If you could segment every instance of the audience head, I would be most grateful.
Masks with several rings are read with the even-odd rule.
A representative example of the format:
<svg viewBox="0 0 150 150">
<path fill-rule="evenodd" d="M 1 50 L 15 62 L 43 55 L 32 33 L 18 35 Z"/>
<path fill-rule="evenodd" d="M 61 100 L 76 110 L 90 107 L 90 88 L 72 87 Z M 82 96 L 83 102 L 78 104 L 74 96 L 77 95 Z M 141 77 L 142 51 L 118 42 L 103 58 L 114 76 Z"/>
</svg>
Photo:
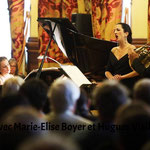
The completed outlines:
<svg viewBox="0 0 150 150">
<path fill-rule="evenodd" d="M 40 127 L 43 120 L 39 119 L 38 116 L 37 111 L 30 107 L 15 107 L 15 108 L 11 110 L 2 118 L 1 123 L 1 128 L 3 124 L 4 125 L 2 130 L 0 136 L 0 149 L 15 150 L 16 150 L 18 145 L 20 144 L 25 140 L 29 138 L 34 136 L 38 136 L 46 133 L 46 131 L 43 131 L 39 128 L 37 127 Z M 37 126 L 36 128 L 35 130 L 35 126 Z M 5 127 L 4 126 L 7 126 L 7 128 Z"/>
<path fill-rule="evenodd" d="M 119 140 L 121 147 L 125 150 L 141 150 L 142 146 L 149 140 L 150 140 L 150 132 L 149 128 L 150 118 L 150 107 L 146 104 L 142 102 L 135 102 L 137 103 L 132 103 L 130 104 L 119 108 L 116 115 L 116 125 L 121 127 L 118 129 L 119 135 Z"/>
<path fill-rule="evenodd" d="M 89 113 L 90 111 L 90 109 L 91 101 L 90 101 L 88 96 L 85 90 L 81 88 L 81 90 L 79 91 L 81 91 L 79 99 L 77 101 L 76 105 L 76 109 L 75 114 L 76 114 L 83 117 L 84 118 L 88 119 L 92 121 L 95 121 L 96 119 L 97 118 L 93 116 Z"/>
<path fill-rule="evenodd" d="M 17 106 L 20 106 L 25 107 L 30 106 L 30 104 L 27 98 L 22 95 L 18 93 L 14 93 L 16 94 L 12 94 L 6 95 L 0 99 L 0 120 L 2 116 L 13 108 Z"/>
<path fill-rule="evenodd" d="M 143 145 L 141 150 L 150 150 L 150 140 Z"/>
<path fill-rule="evenodd" d="M 20 145 L 18 150 L 78 150 L 78 149 L 75 143 L 71 140 L 65 139 L 62 137 L 57 135 L 57 136 L 53 134 L 49 134 L 45 136 L 40 136 L 31 138 L 27 140 L 23 143 Z"/>
<path fill-rule="evenodd" d="M 68 78 L 59 78 L 55 80 L 52 84 L 48 92 L 48 96 L 50 100 L 51 108 L 51 110 L 57 112 L 55 113 L 60 113 L 64 112 L 68 110 L 75 111 L 75 106 L 76 102 L 78 99 L 80 95 L 80 90 L 74 82 Z"/>
<path fill-rule="evenodd" d="M 5 57 L 0 57 L 0 73 L 1 75 L 5 75 L 10 73 L 10 66 L 7 58 Z"/>
<path fill-rule="evenodd" d="M 128 43 L 132 43 L 132 33 L 131 29 L 129 25 L 125 23 L 118 23 L 119 26 L 120 24 L 126 34 L 127 31 L 128 34 L 127 39 Z"/>
<path fill-rule="evenodd" d="M 37 79 L 34 78 L 27 80 L 20 88 L 19 92 L 28 98 L 29 101 L 34 108 L 40 111 L 43 111 L 43 108 L 47 99 L 47 93 L 48 87 L 46 83 L 40 79 Z"/>
<path fill-rule="evenodd" d="M 7 79 L 2 86 L 2 96 L 9 95 L 15 93 L 19 91 L 20 87 L 24 82 L 24 81 L 21 77 L 17 76 L 14 76 L 14 77 Z"/>
<path fill-rule="evenodd" d="M 82 89 L 81 88 L 80 96 L 78 100 L 77 99 L 76 108 L 76 113 L 79 114 L 83 114 L 88 112 L 89 110 L 89 99 L 86 92 Z"/>
<path fill-rule="evenodd" d="M 17 62 L 15 58 L 11 58 L 9 61 L 10 67 L 10 74 L 14 75 L 18 75 L 18 66 Z"/>
<path fill-rule="evenodd" d="M 148 104 L 149 106 L 150 104 L 150 79 L 142 79 L 140 80 L 135 84 L 133 93 L 134 99 L 135 100 L 139 100 L 144 102 Z"/>
<path fill-rule="evenodd" d="M 98 109 L 100 115 L 99 116 L 101 121 L 108 122 L 113 122 L 114 120 L 115 114 L 118 108 L 122 105 L 127 103 L 128 99 L 128 93 L 126 87 L 125 87 L 120 83 L 115 80 L 106 80 L 105 82 L 104 80 L 101 86 L 96 88 L 93 92 L 93 97 L 95 104 Z"/>
</svg>

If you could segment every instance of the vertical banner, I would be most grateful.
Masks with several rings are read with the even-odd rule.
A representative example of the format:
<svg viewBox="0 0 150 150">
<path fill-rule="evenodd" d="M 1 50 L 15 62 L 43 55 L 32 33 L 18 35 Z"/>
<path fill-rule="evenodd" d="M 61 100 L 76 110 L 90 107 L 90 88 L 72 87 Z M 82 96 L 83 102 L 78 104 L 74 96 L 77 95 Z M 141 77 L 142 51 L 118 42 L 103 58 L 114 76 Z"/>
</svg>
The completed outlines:
<svg viewBox="0 0 150 150">
<path fill-rule="evenodd" d="M 14 57 L 18 62 L 19 72 L 23 73 L 22 68 L 23 57 L 22 53 L 24 53 L 23 45 L 24 35 L 24 0 L 8 0 L 8 4 L 10 17 L 10 25 L 11 31 L 12 47 L 12 57 Z"/>
<path fill-rule="evenodd" d="M 77 13 L 78 13 L 78 7 L 77 0 L 62 0 L 62 17 L 64 18 L 65 17 L 69 19 L 70 21 L 71 19 L 72 14 Z"/>
<path fill-rule="evenodd" d="M 103 0 L 99 1 L 95 0 L 92 0 L 92 5 L 93 29 L 94 36 L 97 38 L 107 40 L 115 40 L 115 37 L 113 32 L 114 28 L 115 25 L 121 21 L 122 9 L 122 0 Z"/>
<path fill-rule="evenodd" d="M 93 0 L 77 0 L 78 6 L 78 13 L 88 14 L 92 14 L 92 8 L 91 10 L 92 7 L 91 3 L 92 5 L 91 1 Z"/>
</svg>

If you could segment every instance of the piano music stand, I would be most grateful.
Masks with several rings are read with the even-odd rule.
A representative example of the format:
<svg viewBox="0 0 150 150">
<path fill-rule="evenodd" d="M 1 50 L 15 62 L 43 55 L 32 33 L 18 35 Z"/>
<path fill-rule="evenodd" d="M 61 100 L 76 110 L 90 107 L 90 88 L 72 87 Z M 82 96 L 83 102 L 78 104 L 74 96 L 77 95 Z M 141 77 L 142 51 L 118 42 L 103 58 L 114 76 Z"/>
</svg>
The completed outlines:
<svg viewBox="0 0 150 150">
<path fill-rule="evenodd" d="M 47 21 L 37 20 L 41 23 L 39 23 L 45 30 L 49 35 L 50 37 L 50 41 L 49 39 L 48 46 L 47 47 L 44 55 L 39 68 L 36 75 L 36 78 L 39 78 L 40 77 L 44 62 L 45 59 L 48 51 L 48 49 L 50 46 L 52 40 L 56 41 L 55 40 L 54 35 L 55 28 L 56 29 L 57 24 L 56 22 L 53 28 L 52 27 L 51 23 L 48 19 Z"/>
<path fill-rule="evenodd" d="M 76 32 L 78 32 L 77 30 L 71 23 L 67 18 L 38 18 L 38 20 L 37 20 L 39 23 L 44 29 L 48 34 L 50 37 L 50 39 L 47 47 L 43 58 L 37 73 L 36 78 L 39 78 L 42 70 L 45 58 L 47 54 L 48 49 L 50 46 L 52 39 L 55 41 L 54 33 L 56 28 L 57 24 L 61 24 L 61 26 L 65 26 L 64 27 L 72 30 Z M 52 21 L 54 24 L 54 26 L 52 26 Z M 64 53 L 65 55 L 65 52 Z"/>
</svg>

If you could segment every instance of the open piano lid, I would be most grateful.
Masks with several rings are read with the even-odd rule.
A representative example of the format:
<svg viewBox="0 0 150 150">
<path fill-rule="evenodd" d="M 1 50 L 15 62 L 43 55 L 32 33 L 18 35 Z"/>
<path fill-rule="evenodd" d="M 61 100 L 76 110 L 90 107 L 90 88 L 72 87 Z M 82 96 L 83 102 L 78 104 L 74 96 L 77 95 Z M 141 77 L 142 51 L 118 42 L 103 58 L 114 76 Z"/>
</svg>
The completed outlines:
<svg viewBox="0 0 150 150">
<path fill-rule="evenodd" d="M 64 55 L 68 57 L 70 61 L 80 69 L 83 73 L 90 74 L 93 76 L 100 76 L 104 77 L 105 67 L 107 63 L 109 55 L 110 50 L 114 47 L 117 46 L 117 43 L 108 41 L 102 40 L 84 35 L 78 32 L 77 30 L 67 18 L 38 18 L 39 23 L 47 33 L 51 36 L 51 34 L 54 29 L 54 34 L 53 37 L 56 42 L 58 46 L 64 54 Z M 56 26 L 55 31 L 54 28 L 54 27 L 56 23 Z"/>
</svg>

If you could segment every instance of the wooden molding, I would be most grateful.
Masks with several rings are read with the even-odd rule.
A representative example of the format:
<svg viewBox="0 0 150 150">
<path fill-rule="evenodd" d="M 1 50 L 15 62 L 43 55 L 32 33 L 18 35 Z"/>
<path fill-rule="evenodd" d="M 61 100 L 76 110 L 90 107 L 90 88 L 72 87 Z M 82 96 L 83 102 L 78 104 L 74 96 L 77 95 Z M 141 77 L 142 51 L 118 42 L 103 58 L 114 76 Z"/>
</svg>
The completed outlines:
<svg viewBox="0 0 150 150">
<path fill-rule="evenodd" d="M 134 38 L 132 42 L 132 44 L 136 46 L 137 47 L 139 47 L 145 45 L 147 43 L 147 39 L 145 38 Z"/>
<path fill-rule="evenodd" d="M 28 40 L 28 42 L 26 44 L 28 56 L 27 59 L 28 57 L 27 64 L 27 71 L 28 73 L 34 69 L 37 69 L 38 67 L 38 61 L 37 57 L 39 56 L 39 50 L 40 46 L 39 45 L 39 41 L 38 37 L 30 37 Z"/>
</svg>

